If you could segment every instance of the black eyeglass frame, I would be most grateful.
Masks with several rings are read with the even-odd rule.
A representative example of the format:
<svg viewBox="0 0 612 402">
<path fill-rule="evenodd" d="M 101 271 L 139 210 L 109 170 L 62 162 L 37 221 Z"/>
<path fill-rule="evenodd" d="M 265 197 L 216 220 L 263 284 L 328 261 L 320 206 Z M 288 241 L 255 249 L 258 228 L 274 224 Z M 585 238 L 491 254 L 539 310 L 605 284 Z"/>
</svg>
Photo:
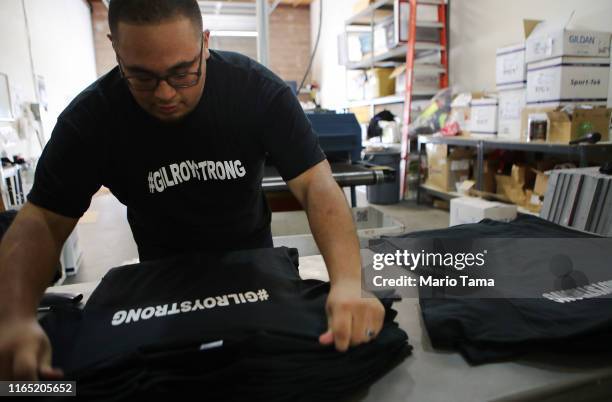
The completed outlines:
<svg viewBox="0 0 612 402">
<path fill-rule="evenodd" d="M 203 48 L 204 40 L 202 40 L 200 49 L 198 70 L 196 72 L 176 73 L 168 74 L 164 76 L 159 76 L 152 74 L 147 74 L 149 78 L 153 78 L 154 80 L 151 85 L 144 86 L 136 84 L 129 80 L 138 79 L 142 79 L 142 76 L 134 76 L 136 75 L 129 76 L 125 74 L 122 65 L 122 61 L 118 53 L 116 54 L 121 76 L 131 88 L 140 91 L 153 91 L 158 88 L 161 81 L 166 81 L 166 83 L 175 89 L 189 88 L 197 85 L 202 75 Z M 181 84 L 173 83 L 171 78 L 179 76 L 184 77 L 188 75 L 194 77 L 194 81 L 186 84 Z"/>
</svg>

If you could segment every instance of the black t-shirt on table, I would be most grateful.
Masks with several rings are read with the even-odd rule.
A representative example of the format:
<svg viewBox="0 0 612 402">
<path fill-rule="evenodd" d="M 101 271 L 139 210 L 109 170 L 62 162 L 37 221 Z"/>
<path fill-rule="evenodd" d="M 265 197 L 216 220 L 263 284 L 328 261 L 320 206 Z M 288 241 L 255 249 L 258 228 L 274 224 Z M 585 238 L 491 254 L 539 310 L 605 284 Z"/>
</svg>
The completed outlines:
<svg viewBox="0 0 612 402">
<path fill-rule="evenodd" d="M 85 89 L 62 113 L 38 163 L 33 188 L 27 199 L 34 204 L 68 217 L 80 217 L 88 208 L 93 194 L 104 184 L 127 208 L 127 215 L 141 258 L 146 260 L 189 251 L 252 248 L 270 246 L 270 211 L 261 189 L 264 160 L 268 157 L 287 182 L 326 158 L 296 97 L 285 83 L 266 68 L 246 57 L 235 53 L 210 50 L 203 96 L 194 111 L 179 122 L 170 124 L 160 122 L 137 105 L 116 68 Z"/>
</svg>

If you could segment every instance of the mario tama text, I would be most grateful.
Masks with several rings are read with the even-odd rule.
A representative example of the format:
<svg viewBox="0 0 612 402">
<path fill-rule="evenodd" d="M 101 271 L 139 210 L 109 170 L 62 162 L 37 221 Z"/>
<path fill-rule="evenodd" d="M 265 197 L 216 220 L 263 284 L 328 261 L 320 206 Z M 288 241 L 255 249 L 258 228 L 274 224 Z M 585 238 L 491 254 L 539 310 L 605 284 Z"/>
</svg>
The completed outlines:
<svg viewBox="0 0 612 402">
<path fill-rule="evenodd" d="M 386 278 L 381 275 L 375 275 L 372 280 L 374 287 L 385 288 L 392 287 L 396 288 L 401 287 L 439 287 L 443 288 L 454 287 L 495 287 L 495 280 L 491 278 L 471 278 L 466 275 L 461 275 L 456 278 L 452 278 L 448 276 L 442 278 L 426 275 L 415 277 L 404 275 L 394 278 Z"/>
<path fill-rule="evenodd" d="M 481 269 L 486 266 L 486 259 L 487 251 L 459 253 L 427 252 L 423 250 L 417 253 L 406 250 L 397 250 L 393 253 L 377 253 L 373 255 L 372 269 L 381 274 L 372 276 L 372 284 L 376 287 L 418 287 L 422 286 L 433 287 L 495 287 L 495 280 L 491 278 L 471 278 L 466 271 L 464 275 L 440 275 L 446 270 L 464 271 L 468 268 Z M 399 275 L 393 275 L 388 269 L 386 274 L 382 275 L 382 270 L 389 267 L 394 267 L 407 270 L 417 273 L 419 276 Z"/>
</svg>

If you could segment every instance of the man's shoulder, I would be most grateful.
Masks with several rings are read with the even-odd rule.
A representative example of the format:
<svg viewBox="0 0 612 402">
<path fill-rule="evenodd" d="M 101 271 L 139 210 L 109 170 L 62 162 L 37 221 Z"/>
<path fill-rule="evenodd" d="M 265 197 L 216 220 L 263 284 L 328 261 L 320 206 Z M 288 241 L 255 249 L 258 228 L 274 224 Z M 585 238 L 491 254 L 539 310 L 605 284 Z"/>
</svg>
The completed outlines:
<svg viewBox="0 0 612 402">
<path fill-rule="evenodd" d="M 81 121 L 85 118 L 100 120 L 104 120 L 111 111 L 112 107 L 120 104 L 120 100 L 123 95 L 122 82 L 120 74 L 117 67 L 99 78 L 78 94 L 61 113 L 59 118 L 74 121 Z"/>
<path fill-rule="evenodd" d="M 275 87 L 282 88 L 287 87 L 287 84 L 279 77 L 267 68 L 261 64 L 247 56 L 236 52 L 216 50 L 210 50 L 211 56 L 211 61 L 220 67 L 220 70 L 235 76 L 241 76 L 247 79 L 253 76 L 259 78 L 261 82 Z"/>
</svg>

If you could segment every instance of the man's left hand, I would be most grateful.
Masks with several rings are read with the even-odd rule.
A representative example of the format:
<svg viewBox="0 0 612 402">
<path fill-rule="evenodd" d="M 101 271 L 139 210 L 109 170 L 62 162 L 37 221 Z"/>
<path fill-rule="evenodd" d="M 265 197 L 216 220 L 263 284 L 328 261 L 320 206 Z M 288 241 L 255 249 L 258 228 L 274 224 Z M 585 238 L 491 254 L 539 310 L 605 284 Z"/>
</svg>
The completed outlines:
<svg viewBox="0 0 612 402">
<path fill-rule="evenodd" d="M 375 338 L 382 328 L 385 312 L 384 308 L 379 300 L 374 297 L 361 297 L 361 284 L 357 281 L 344 281 L 331 286 L 326 305 L 326 309 L 328 320 L 328 330 L 319 337 L 319 342 L 324 345 L 329 345 L 333 343 L 338 351 L 346 351 L 349 346 L 354 346 L 368 342 Z"/>
</svg>

